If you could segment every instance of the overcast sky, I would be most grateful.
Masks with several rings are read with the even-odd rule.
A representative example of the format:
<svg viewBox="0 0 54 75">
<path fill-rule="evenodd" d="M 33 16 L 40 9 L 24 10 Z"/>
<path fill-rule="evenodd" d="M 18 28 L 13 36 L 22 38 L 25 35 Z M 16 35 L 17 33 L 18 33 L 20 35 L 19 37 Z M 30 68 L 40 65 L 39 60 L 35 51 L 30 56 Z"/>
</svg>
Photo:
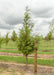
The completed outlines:
<svg viewBox="0 0 54 75">
<path fill-rule="evenodd" d="M 34 23 L 33 34 L 39 33 L 40 34 L 44 35 L 45 36 L 49 31 L 49 26 L 51 22 L 54 17 L 54 0 L 0 0 L 0 31 L 1 35 L 5 36 L 3 35 L 7 34 L 5 33 L 10 31 L 11 33 L 14 29 L 15 30 L 17 34 L 19 32 L 19 28 L 23 27 L 22 26 L 24 16 L 25 8 L 27 5 L 28 5 L 31 10 L 31 16 Z"/>
</svg>

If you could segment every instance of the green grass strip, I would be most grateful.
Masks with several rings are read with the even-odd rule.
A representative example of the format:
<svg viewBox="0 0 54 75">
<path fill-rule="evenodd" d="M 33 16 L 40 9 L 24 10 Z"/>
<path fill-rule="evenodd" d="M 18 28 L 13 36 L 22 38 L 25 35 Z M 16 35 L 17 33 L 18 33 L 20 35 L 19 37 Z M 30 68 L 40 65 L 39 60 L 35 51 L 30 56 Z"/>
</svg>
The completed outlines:
<svg viewBox="0 0 54 75">
<path fill-rule="evenodd" d="M 39 51 L 36 53 L 41 54 L 54 54 L 54 52 L 43 52 Z"/>
<path fill-rule="evenodd" d="M 11 62 L 24 63 L 25 65 L 26 61 L 25 57 L 19 57 L 7 56 L 0 56 L 0 60 L 3 61 L 7 62 Z M 41 65 L 54 66 L 54 59 L 45 60 L 43 59 L 37 59 L 37 64 Z M 28 58 L 28 64 L 34 64 L 34 58 Z"/>
<path fill-rule="evenodd" d="M 23 52 L 16 50 L 0 50 L 0 52 L 4 52 L 13 53 L 19 53 L 19 54 Z"/>
<path fill-rule="evenodd" d="M 39 52 L 41 50 L 45 51 L 43 50 L 51 50 L 49 51 L 53 50 L 54 52 L 54 49 L 48 48 L 50 49 L 44 48 L 38 48 Z"/>
<path fill-rule="evenodd" d="M 17 50 L 0 50 L 0 52 L 4 52 L 13 53 L 20 53 L 18 54 L 23 53 L 21 51 Z M 43 52 L 39 51 L 36 53 L 41 54 L 54 54 L 54 52 Z M 33 53 L 35 52 L 31 53 L 31 54 L 35 54 Z"/>
</svg>

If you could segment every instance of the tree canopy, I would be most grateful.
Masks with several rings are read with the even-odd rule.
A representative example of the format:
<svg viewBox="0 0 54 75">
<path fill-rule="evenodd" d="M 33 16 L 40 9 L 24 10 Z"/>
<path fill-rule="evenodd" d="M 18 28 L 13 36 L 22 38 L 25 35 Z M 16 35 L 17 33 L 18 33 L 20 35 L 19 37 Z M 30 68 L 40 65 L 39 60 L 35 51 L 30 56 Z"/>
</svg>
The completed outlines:
<svg viewBox="0 0 54 75">
<path fill-rule="evenodd" d="M 16 41 L 17 37 L 17 35 L 15 31 L 13 30 L 11 38 L 13 41 Z"/>
<path fill-rule="evenodd" d="M 33 27 L 33 23 L 32 23 L 30 15 L 30 11 L 28 7 L 26 7 L 24 15 L 24 20 L 22 29 L 20 29 L 20 31 L 18 41 L 18 48 L 21 52 L 22 50 L 22 52 L 27 58 L 28 54 L 30 54 L 34 49 L 34 39 L 32 35 L 31 37 L 31 32 Z"/>
</svg>

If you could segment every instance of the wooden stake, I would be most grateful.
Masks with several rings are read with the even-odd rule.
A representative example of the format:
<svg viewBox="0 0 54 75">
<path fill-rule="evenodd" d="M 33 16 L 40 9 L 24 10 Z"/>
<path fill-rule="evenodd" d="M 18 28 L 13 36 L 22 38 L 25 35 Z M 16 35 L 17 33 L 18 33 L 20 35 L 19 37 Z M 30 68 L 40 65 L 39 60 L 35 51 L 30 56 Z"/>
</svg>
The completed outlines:
<svg viewBox="0 0 54 75">
<path fill-rule="evenodd" d="M 35 51 L 34 58 L 34 73 L 37 73 L 37 40 L 35 43 L 35 48 L 34 53 Z"/>
</svg>

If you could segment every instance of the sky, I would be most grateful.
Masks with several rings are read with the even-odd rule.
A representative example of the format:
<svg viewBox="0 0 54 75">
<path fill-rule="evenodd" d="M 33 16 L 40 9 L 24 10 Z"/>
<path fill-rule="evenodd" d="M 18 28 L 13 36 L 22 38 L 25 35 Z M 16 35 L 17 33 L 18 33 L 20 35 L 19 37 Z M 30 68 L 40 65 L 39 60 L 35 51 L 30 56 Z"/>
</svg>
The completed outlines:
<svg viewBox="0 0 54 75">
<path fill-rule="evenodd" d="M 39 33 L 41 35 L 46 36 L 46 35 L 49 31 L 49 26 L 51 22 L 54 17 L 54 0 L 0 0 L 0 32 L 1 36 L 5 36 L 7 32 L 10 32 L 9 36 L 10 35 L 11 36 L 12 31 L 15 30 L 18 35 L 19 33 L 19 29 L 22 28 L 23 19 L 24 17 L 25 7 L 28 6 L 31 12 L 31 16 L 32 20 L 34 23 L 33 34 L 36 35 L 34 34 Z"/>
</svg>

